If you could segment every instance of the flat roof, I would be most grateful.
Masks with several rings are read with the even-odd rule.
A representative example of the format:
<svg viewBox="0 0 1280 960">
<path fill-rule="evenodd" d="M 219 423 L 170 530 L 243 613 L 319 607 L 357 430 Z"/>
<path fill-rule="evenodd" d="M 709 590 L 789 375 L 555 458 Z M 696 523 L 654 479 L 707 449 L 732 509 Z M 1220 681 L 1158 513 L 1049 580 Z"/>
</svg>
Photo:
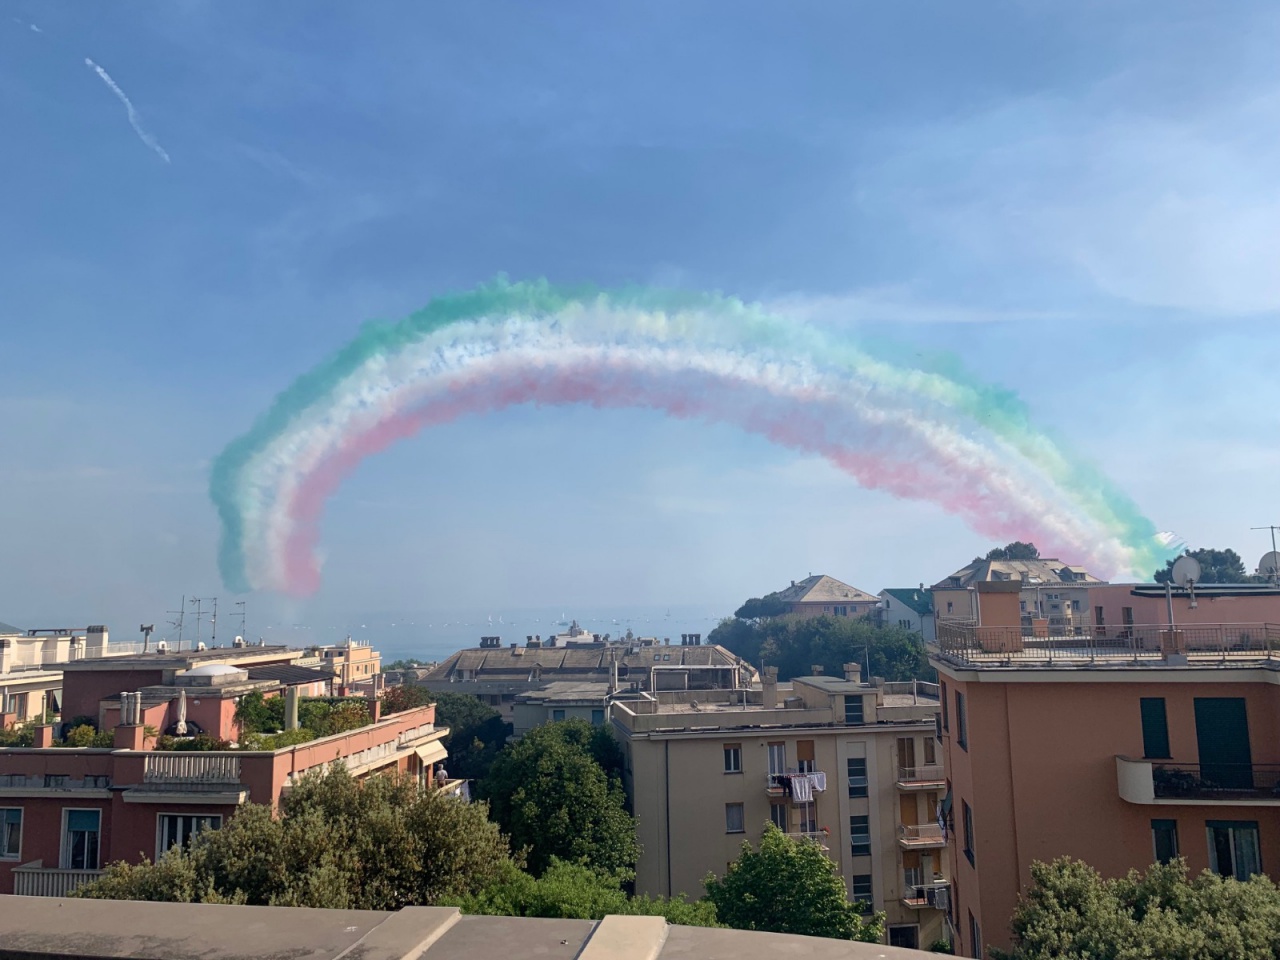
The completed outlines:
<svg viewBox="0 0 1280 960">
<path fill-rule="evenodd" d="M 260 659 L 265 656 L 278 656 L 282 654 L 295 654 L 294 659 L 304 657 L 305 651 L 290 648 L 284 645 L 277 646 L 219 647 L 203 650 L 136 653 L 76 660 L 58 665 L 64 672 L 71 671 L 110 669 L 116 670 L 182 668 L 191 663 L 248 660 Z"/>
</svg>

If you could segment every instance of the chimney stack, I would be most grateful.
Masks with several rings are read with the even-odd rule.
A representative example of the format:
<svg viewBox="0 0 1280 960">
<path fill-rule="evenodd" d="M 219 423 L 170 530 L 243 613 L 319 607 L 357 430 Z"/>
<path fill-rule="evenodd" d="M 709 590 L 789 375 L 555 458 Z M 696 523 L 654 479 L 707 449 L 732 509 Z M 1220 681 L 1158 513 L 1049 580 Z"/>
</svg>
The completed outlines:
<svg viewBox="0 0 1280 960">
<path fill-rule="evenodd" d="M 843 663 L 844 678 L 848 681 L 856 683 L 860 682 L 860 666 L 856 663 Z"/>
<path fill-rule="evenodd" d="M 811 675 L 815 676 L 819 676 L 823 675 L 824 667 L 820 664 L 812 664 L 811 667 Z"/>
<path fill-rule="evenodd" d="M 288 686 L 285 691 L 285 730 L 293 730 L 299 727 L 298 709 L 299 703 L 299 688 L 295 686 Z"/>
<path fill-rule="evenodd" d="M 762 704 L 767 709 L 777 708 L 778 698 L 778 691 L 777 686 L 778 671 L 777 667 L 765 667 L 763 672 L 762 685 Z"/>
</svg>

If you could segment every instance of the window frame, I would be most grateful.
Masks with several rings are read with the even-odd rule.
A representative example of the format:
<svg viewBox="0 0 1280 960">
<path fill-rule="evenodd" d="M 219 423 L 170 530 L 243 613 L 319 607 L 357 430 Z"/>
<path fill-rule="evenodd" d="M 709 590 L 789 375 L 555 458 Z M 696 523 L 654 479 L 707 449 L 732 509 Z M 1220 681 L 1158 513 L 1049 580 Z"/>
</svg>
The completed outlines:
<svg viewBox="0 0 1280 960">
<path fill-rule="evenodd" d="M 100 870 L 102 861 L 101 852 L 103 812 L 101 808 L 86 808 L 64 807 L 61 812 L 61 823 L 59 861 L 60 869 L 67 870 Z M 94 833 L 94 849 L 93 865 L 88 865 L 88 847 L 86 846 L 86 864 L 82 866 L 73 866 L 71 862 L 73 853 L 72 837 L 69 828 L 70 814 L 76 812 L 86 812 L 95 814 L 98 819 L 97 829 Z"/>
<path fill-rule="evenodd" d="M 1157 818 L 1151 820 L 1151 824 L 1153 848 L 1153 862 L 1167 864 L 1180 855 L 1180 846 L 1177 828 L 1178 820 L 1170 818 Z M 1171 853 L 1166 857 L 1161 857 L 1161 844 L 1160 839 L 1162 830 L 1167 838 L 1171 838 Z"/>
<path fill-rule="evenodd" d="M 869 782 L 867 758 L 863 757 L 849 757 L 846 761 L 846 772 L 848 797 L 852 799 L 867 798 L 869 794 Z M 861 764 L 861 774 L 854 775 L 854 764 Z M 854 780 L 861 780 L 860 784 Z M 859 788 L 861 792 L 854 791 Z"/>
<path fill-rule="evenodd" d="M 844 694 L 844 725 L 862 726 L 866 724 L 864 697 L 860 694 Z M 854 703 L 858 704 L 856 710 L 850 710 Z M 852 715 L 857 719 L 851 719 Z"/>
<path fill-rule="evenodd" d="M 949 696 L 948 687 L 945 681 L 939 677 L 941 713 L 941 728 L 943 732 L 949 732 L 949 707 L 948 698 Z"/>
<path fill-rule="evenodd" d="M 199 832 L 206 829 L 221 829 L 223 818 L 223 814 L 187 813 L 172 811 L 164 811 L 156 813 L 156 860 L 162 857 L 171 848 L 163 846 L 165 832 L 163 827 L 164 817 L 194 820 L 217 821 L 217 826 L 205 826 L 194 829 L 187 834 L 185 838 L 172 845 L 186 847 Z"/>
<path fill-rule="evenodd" d="M 1139 705 L 1140 709 L 1140 719 L 1143 743 L 1143 759 L 1171 759 L 1166 697 L 1141 697 Z M 1163 745 L 1163 752 L 1151 752 L 1152 748 L 1158 749 Z M 1157 705 L 1159 714 L 1158 719 L 1154 712 Z"/>
<path fill-rule="evenodd" d="M 854 814 L 849 816 L 850 857 L 865 856 L 872 856 L 872 838 L 869 815 Z M 855 821 L 861 821 L 865 822 L 865 833 L 861 832 L 861 828 L 864 824 L 860 823 L 855 825 Z M 862 837 L 866 837 L 862 842 L 858 839 Z M 860 829 L 855 833 L 855 826 Z"/>
<path fill-rule="evenodd" d="M 851 876 L 849 897 L 851 901 L 866 903 L 869 912 L 873 911 L 874 897 L 874 873 L 856 874 Z M 863 897 L 860 892 L 864 888 L 867 894 Z"/>
<path fill-rule="evenodd" d="M 742 745 L 737 743 L 722 744 L 723 762 L 723 773 L 729 775 L 738 775 L 743 773 L 742 764 Z"/>
<path fill-rule="evenodd" d="M 745 806 L 743 802 L 727 802 L 725 805 L 725 834 L 740 834 L 746 832 L 745 825 Z M 736 810 L 737 814 L 738 825 L 736 828 L 731 825 L 730 812 Z"/>
<path fill-rule="evenodd" d="M 591 713 L 591 724 L 594 726 L 603 726 L 605 722 L 605 710 L 602 708 L 592 708 Z"/>
<path fill-rule="evenodd" d="M 552 713 L 552 722 L 562 722 L 566 720 L 566 711 L 562 708 L 553 708 Z"/>
<path fill-rule="evenodd" d="M 23 828 L 25 816 L 25 807 L 0 807 L 0 840 L 3 840 L 3 833 L 7 831 L 11 839 L 15 832 L 6 825 L 15 822 L 7 816 L 11 813 L 16 813 L 16 831 L 17 843 L 16 852 L 12 853 L 5 852 L 4 844 L 0 844 L 0 861 L 21 861 L 22 857 Z"/>
<path fill-rule="evenodd" d="M 971 866 L 976 866 L 974 845 L 975 833 L 972 809 L 968 803 L 962 799 L 962 809 L 963 851 Z"/>
<path fill-rule="evenodd" d="M 955 690 L 955 707 L 957 728 L 956 729 L 956 744 L 967 752 L 968 746 L 967 711 L 966 695 L 963 691 Z"/>
<path fill-rule="evenodd" d="M 1243 881 L 1247 880 L 1252 876 L 1264 873 L 1258 821 L 1206 820 L 1206 837 L 1208 849 L 1209 869 L 1220 876 L 1231 877 Z M 1240 848 L 1237 842 L 1237 833 L 1248 831 L 1253 834 L 1253 848 L 1256 870 L 1243 875 L 1240 866 Z M 1217 849 L 1214 839 L 1214 830 L 1228 830 L 1232 861 L 1230 874 L 1223 873 L 1217 857 Z"/>
<path fill-rule="evenodd" d="M 789 832 L 789 806 L 785 803 L 770 803 L 770 822 L 784 833 Z M 781 810 L 781 821 L 780 823 L 777 814 Z"/>
</svg>

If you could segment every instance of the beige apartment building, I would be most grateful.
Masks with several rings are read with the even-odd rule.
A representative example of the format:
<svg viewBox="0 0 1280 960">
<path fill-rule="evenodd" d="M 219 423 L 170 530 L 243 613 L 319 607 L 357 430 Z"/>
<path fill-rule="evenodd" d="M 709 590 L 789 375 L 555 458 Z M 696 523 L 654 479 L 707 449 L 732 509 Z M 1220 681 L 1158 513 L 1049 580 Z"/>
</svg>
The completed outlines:
<svg viewBox="0 0 1280 960">
<path fill-rule="evenodd" d="M 647 693 L 612 704 L 612 726 L 626 753 L 626 786 L 633 801 L 642 853 L 637 870 L 637 890 L 652 895 L 703 895 L 706 874 L 722 874 L 739 853 L 744 839 L 757 843 L 769 821 L 794 837 L 813 840 L 823 847 L 845 881 L 850 896 L 886 913 L 890 945 L 923 947 L 946 936 L 945 913 L 950 899 L 944 837 L 935 815 L 946 784 L 935 737 L 938 702 L 936 684 L 862 682 L 857 665 L 848 664 L 843 677 L 811 676 L 778 685 L 775 668 L 767 668 L 762 685 L 756 688 Z"/>
</svg>

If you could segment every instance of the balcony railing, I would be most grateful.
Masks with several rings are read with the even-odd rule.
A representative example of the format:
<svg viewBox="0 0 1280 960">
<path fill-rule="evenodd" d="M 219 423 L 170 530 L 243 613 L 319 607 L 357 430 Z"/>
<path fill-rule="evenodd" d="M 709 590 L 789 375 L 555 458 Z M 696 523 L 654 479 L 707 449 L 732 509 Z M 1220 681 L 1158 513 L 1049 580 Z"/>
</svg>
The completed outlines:
<svg viewBox="0 0 1280 960">
<path fill-rule="evenodd" d="M 103 872 L 99 870 L 56 869 L 44 869 L 43 861 L 37 860 L 15 868 L 12 872 L 14 879 L 14 894 L 18 896 L 64 897 L 77 888 L 98 878 Z"/>
<path fill-rule="evenodd" d="M 1136 803 L 1223 803 L 1280 805 L 1280 764 L 1192 764 L 1135 760 L 1121 757 L 1117 759 L 1120 795 L 1123 799 Z"/>
<path fill-rule="evenodd" d="M 796 841 L 802 840 L 816 842 L 822 850 L 829 851 L 829 833 L 825 831 L 801 831 L 797 832 L 789 832 L 785 835 Z"/>
<path fill-rule="evenodd" d="M 930 908 L 948 911 L 950 902 L 950 882 L 945 880 L 939 880 L 925 884 L 913 884 L 909 882 L 904 885 L 901 901 L 907 908 L 917 909 Z"/>
<path fill-rule="evenodd" d="M 766 794 L 771 797 L 788 797 L 797 802 L 807 802 L 815 798 L 816 794 L 826 791 L 826 774 L 819 771 L 810 771 L 802 772 L 790 771 L 785 773 L 772 773 L 766 775 Z M 805 783 L 797 782 L 801 780 Z"/>
<path fill-rule="evenodd" d="M 1208 658 L 1267 659 L 1280 656 L 1280 623 L 1165 624 L 1129 625 L 1101 627 L 1079 622 L 1056 633 L 1019 626 L 982 626 L 972 622 L 938 622 L 938 651 L 943 657 L 954 662 L 979 666 L 1005 662 L 1078 665 L 1083 661 L 1157 661 L 1171 654 Z"/>
<path fill-rule="evenodd" d="M 241 757 L 222 753 L 149 753 L 145 759 L 144 782 L 150 784 L 218 784 L 239 783 L 241 770 Z"/>
<path fill-rule="evenodd" d="M 907 825 L 899 825 L 899 843 L 902 847 L 913 849 L 945 846 L 945 837 L 941 828 L 936 822 L 927 824 Z"/>
<path fill-rule="evenodd" d="M 943 765 L 935 763 L 911 767 L 898 767 L 897 783 L 900 788 L 918 788 L 935 787 L 945 784 L 945 777 Z"/>
</svg>

